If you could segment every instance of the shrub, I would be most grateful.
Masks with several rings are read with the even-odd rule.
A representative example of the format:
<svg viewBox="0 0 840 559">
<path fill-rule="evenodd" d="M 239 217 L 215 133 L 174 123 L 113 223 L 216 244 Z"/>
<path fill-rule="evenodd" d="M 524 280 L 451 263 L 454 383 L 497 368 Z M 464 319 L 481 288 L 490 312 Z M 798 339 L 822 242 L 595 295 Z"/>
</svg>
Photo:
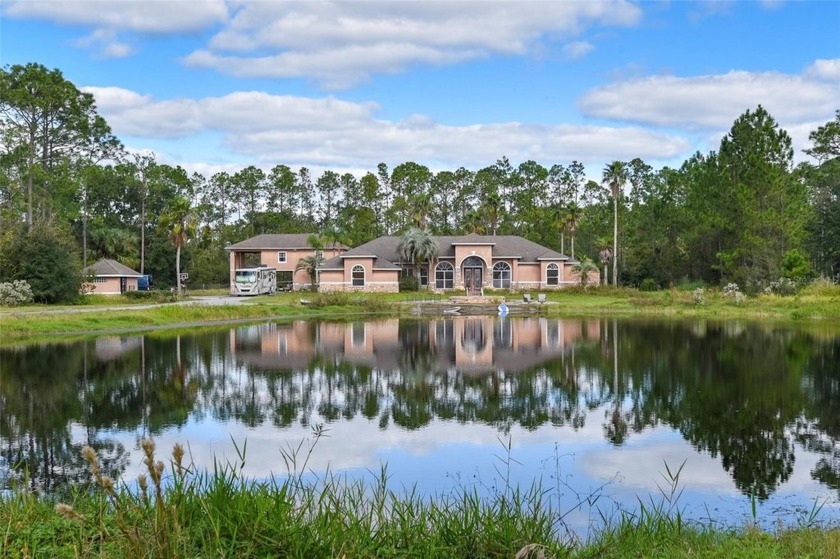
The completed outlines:
<svg viewBox="0 0 840 559">
<path fill-rule="evenodd" d="M 4 279 L 26 281 L 31 287 L 34 302 L 51 304 L 73 302 L 79 298 L 79 291 L 82 280 L 81 263 L 76 255 L 79 251 L 70 234 L 47 223 L 38 223 L 29 230 L 21 230 L 10 233 L 7 242 L 4 242 L 0 256 L 0 269 L 4 269 Z"/>
<path fill-rule="evenodd" d="M 809 284 L 803 288 L 803 294 L 816 296 L 833 297 L 840 297 L 840 284 L 835 283 L 831 278 L 824 277 L 820 277 L 815 279 Z"/>
<path fill-rule="evenodd" d="M 400 278 L 399 283 L 399 292 L 404 292 L 419 291 L 419 282 L 417 276 L 405 276 Z"/>
<path fill-rule="evenodd" d="M 740 304 L 747 298 L 736 283 L 729 283 L 724 287 L 723 292 L 724 296 L 729 299 L 734 301 L 736 304 Z"/>
<path fill-rule="evenodd" d="M 16 281 L 0 283 L 0 305 L 5 306 L 17 306 L 33 302 L 33 295 L 31 287 L 28 282 L 21 280 Z"/>
<path fill-rule="evenodd" d="M 697 287 L 693 292 L 693 303 L 696 305 L 704 305 L 706 301 L 705 300 L 705 290 L 701 287 Z"/>
<path fill-rule="evenodd" d="M 787 295 L 794 295 L 797 290 L 797 285 L 795 281 L 786 277 L 782 277 L 772 282 L 766 287 L 764 291 L 766 294 Z"/>
<path fill-rule="evenodd" d="M 705 283 L 701 280 L 696 280 L 690 281 L 686 279 L 682 279 L 676 287 L 678 291 L 687 292 L 692 292 L 699 288 L 705 288 Z"/>
<path fill-rule="evenodd" d="M 658 291 L 659 287 L 655 280 L 651 278 L 645 278 L 641 283 L 639 287 L 639 291 L 647 292 Z"/>
</svg>

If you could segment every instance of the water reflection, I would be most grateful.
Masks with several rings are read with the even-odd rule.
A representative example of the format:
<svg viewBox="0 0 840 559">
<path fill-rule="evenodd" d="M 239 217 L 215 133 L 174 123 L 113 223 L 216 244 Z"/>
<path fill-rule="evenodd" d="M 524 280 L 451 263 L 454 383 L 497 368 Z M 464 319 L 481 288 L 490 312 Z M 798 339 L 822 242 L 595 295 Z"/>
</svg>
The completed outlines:
<svg viewBox="0 0 840 559">
<path fill-rule="evenodd" d="M 299 439 L 313 423 L 328 422 L 334 431 L 319 469 L 370 468 L 381 458 L 404 469 L 398 474 L 410 486 L 413 476 L 431 476 L 486 467 L 500 435 L 510 434 L 524 454 L 541 452 L 522 473 L 525 484 L 537 474 L 550 453 L 581 456 L 577 475 L 597 481 L 611 475 L 604 468 L 631 472 L 630 456 L 653 482 L 664 458 L 688 460 L 698 479 L 728 477 L 735 491 L 763 500 L 807 486 L 808 495 L 838 496 L 840 487 L 840 334 L 744 323 L 612 321 L 463 316 L 429 320 L 269 323 L 176 336 L 164 333 L 0 350 L 0 484 L 28 478 L 31 485 L 51 492 L 88 478 L 79 450 L 88 443 L 101 453 L 106 470 L 115 477 L 141 462 L 136 442 L 146 436 L 189 443 L 199 466 L 212 465 L 212 454 L 234 439 L 248 438 L 265 443 L 250 447 L 249 463 L 261 465 L 252 476 L 282 470 L 277 449 L 284 441 Z M 400 452 L 414 453 L 409 461 Z"/>
</svg>

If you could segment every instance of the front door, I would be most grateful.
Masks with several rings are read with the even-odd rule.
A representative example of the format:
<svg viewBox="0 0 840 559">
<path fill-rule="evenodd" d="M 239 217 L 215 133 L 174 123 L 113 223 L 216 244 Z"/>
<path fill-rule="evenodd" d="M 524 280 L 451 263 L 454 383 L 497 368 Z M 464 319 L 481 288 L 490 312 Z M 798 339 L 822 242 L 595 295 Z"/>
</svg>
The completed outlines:
<svg viewBox="0 0 840 559">
<path fill-rule="evenodd" d="M 482 268 L 474 267 L 466 267 L 464 270 L 464 283 L 467 295 L 476 295 L 481 293 L 482 279 Z"/>
</svg>

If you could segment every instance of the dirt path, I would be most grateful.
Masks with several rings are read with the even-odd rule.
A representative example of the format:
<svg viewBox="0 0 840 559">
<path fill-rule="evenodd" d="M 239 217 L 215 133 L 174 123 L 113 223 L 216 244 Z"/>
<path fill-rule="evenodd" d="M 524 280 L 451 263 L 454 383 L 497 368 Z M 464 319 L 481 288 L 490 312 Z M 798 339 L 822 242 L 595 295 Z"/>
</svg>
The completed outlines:
<svg viewBox="0 0 840 559">
<path fill-rule="evenodd" d="M 28 315 L 40 315 L 73 314 L 95 312 L 127 311 L 151 309 L 168 306 L 182 306 L 197 305 L 214 306 L 251 304 L 253 300 L 248 298 L 227 296 L 197 296 L 178 302 L 130 305 L 112 306 L 92 306 L 64 307 L 57 309 L 16 310 L 5 309 L 0 312 L 0 321 L 4 317 L 10 317 Z"/>
</svg>

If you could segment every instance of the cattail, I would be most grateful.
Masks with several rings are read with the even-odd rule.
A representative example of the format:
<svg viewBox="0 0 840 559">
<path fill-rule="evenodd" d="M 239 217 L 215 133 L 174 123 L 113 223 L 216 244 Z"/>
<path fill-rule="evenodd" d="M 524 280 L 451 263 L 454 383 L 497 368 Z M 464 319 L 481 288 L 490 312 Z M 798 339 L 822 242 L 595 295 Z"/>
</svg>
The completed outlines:
<svg viewBox="0 0 840 559">
<path fill-rule="evenodd" d="M 87 461 L 91 468 L 93 475 L 98 478 L 100 474 L 100 469 L 98 461 L 98 457 L 95 450 L 91 447 L 86 445 L 82 450 L 82 455 L 86 461 Z"/>
<path fill-rule="evenodd" d="M 78 520 L 83 521 L 85 520 L 83 516 L 77 512 L 75 510 L 72 505 L 70 505 L 63 503 L 59 503 L 55 505 L 55 510 L 58 514 L 67 519 L 72 520 Z"/>
<path fill-rule="evenodd" d="M 183 472 L 182 462 L 184 455 L 184 451 L 183 446 L 179 443 L 175 443 L 173 450 L 173 456 L 177 469 L 179 473 Z"/>
</svg>

